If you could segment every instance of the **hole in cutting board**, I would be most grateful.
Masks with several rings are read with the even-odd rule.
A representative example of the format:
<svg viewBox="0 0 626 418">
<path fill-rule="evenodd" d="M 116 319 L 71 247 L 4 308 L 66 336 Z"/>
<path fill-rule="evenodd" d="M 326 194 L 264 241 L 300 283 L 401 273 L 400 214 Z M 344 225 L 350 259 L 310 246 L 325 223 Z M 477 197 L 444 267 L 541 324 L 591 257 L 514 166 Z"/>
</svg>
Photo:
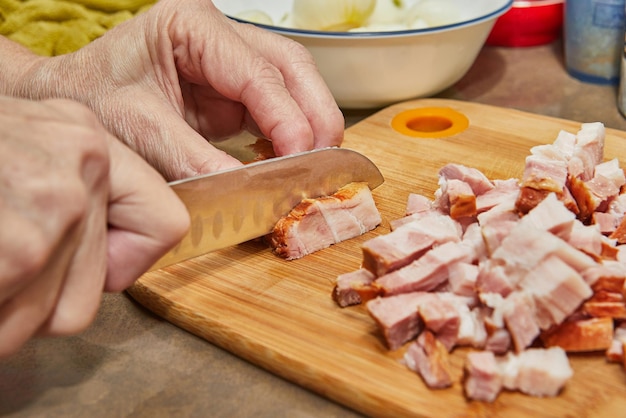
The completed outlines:
<svg viewBox="0 0 626 418">
<path fill-rule="evenodd" d="M 427 133 L 434 132 L 438 132 L 446 130 L 453 126 L 453 123 L 450 119 L 438 116 L 426 116 L 424 117 L 419 117 L 408 121 L 406 126 L 410 129 L 414 131 L 422 132 Z"/>
<path fill-rule="evenodd" d="M 469 125 L 469 121 L 466 116 L 450 108 L 444 107 L 428 107 L 407 110 L 398 114 L 392 119 L 391 124 L 392 128 L 398 132 L 407 136 L 427 138 L 439 138 L 451 136 L 459 133 L 465 130 Z"/>
</svg>

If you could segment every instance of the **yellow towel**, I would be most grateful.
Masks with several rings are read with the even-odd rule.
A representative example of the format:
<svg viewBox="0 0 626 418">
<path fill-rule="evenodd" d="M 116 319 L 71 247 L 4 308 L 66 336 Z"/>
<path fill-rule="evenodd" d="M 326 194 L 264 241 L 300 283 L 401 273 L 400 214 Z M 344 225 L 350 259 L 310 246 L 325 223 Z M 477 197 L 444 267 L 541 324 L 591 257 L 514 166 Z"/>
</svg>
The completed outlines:
<svg viewBox="0 0 626 418">
<path fill-rule="evenodd" d="M 38 55 L 51 56 L 72 52 L 94 40 L 116 25 L 148 9 L 157 0 L 0 0 L 0 34 L 9 38 L 29 48 Z"/>
</svg>

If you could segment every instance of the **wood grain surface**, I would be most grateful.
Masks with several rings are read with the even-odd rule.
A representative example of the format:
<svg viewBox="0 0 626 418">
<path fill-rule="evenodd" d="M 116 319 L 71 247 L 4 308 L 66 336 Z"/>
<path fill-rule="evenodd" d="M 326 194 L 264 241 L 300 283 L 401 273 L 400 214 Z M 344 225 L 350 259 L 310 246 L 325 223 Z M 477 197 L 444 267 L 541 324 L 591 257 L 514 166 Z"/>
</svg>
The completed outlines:
<svg viewBox="0 0 626 418">
<path fill-rule="evenodd" d="M 437 171 L 449 161 L 479 168 L 491 179 L 504 179 L 521 176 L 525 158 L 533 145 L 553 142 L 560 129 L 577 132 L 580 123 L 479 104 L 439 99 L 424 99 L 397 104 L 384 109 L 346 130 L 344 146 L 365 154 L 380 168 L 386 180 L 373 193 L 384 223 L 372 232 L 295 261 L 283 261 L 260 242 L 249 242 L 145 274 L 129 291 L 130 295 L 148 309 L 172 323 L 280 376 L 367 415 L 385 417 L 419 416 L 424 417 L 516 416 L 555 417 L 605 417 L 626 415 L 626 374 L 620 365 L 606 363 L 603 353 L 569 356 L 575 374 L 559 397 L 553 398 L 534 398 L 506 391 L 492 404 L 466 401 L 460 382 L 445 390 L 429 390 L 417 375 L 400 363 L 402 349 L 392 352 L 387 351 L 375 325 L 363 306 L 340 309 L 330 297 L 336 275 L 357 269 L 361 264 L 361 243 L 378 234 L 389 233 L 388 221 L 403 216 L 408 194 L 414 192 L 431 197 L 437 188 Z M 415 138 L 393 131 L 390 122 L 395 115 L 406 110 L 433 106 L 451 108 L 467 116 L 470 123 L 465 131 L 447 138 Z M 626 161 L 626 133 L 607 129 L 605 157 Z M 467 349 L 456 349 L 451 357 L 456 376 L 460 378 Z"/>
</svg>

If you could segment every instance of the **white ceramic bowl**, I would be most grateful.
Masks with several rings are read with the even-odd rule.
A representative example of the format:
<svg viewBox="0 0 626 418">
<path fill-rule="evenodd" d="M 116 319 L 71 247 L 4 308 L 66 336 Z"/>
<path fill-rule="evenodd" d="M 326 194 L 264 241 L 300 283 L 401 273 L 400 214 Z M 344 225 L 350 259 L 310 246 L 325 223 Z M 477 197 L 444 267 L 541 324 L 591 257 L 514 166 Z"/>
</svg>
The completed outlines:
<svg viewBox="0 0 626 418">
<path fill-rule="evenodd" d="M 506 12 L 512 6 L 513 0 L 453 0 L 457 13 L 461 16 L 458 23 L 424 29 L 405 30 L 385 32 L 329 32 L 293 29 L 254 23 L 259 26 L 296 40 L 308 48 L 312 54 L 323 77 L 340 107 L 357 109 L 382 107 L 397 102 L 415 98 L 431 96 L 446 89 L 462 78 L 472 65 L 498 17 Z M 247 21 L 234 17 L 245 11 L 260 10 L 268 14 L 276 23 L 291 12 L 292 0 L 214 0 L 215 6 L 228 16 L 244 22 Z"/>
</svg>

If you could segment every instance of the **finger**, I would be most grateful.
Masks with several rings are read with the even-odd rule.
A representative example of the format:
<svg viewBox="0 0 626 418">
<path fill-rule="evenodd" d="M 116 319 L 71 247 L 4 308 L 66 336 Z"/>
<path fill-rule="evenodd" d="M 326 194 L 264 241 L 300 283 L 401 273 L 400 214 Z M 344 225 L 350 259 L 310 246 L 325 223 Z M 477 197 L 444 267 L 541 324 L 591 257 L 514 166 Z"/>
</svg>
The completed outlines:
<svg viewBox="0 0 626 418">
<path fill-rule="evenodd" d="M 76 149 L 80 149 L 80 162 L 77 166 L 76 178 L 80 180 L 77 191 L 65 195 L 73 198 L 72 204 L 80 208 L 80 222 L 74 229 L 71 246 L 68 239 L 61 243 L 59 250 L 68 255 L 68 264 L 63 271 L 48 273 L 50 280 L 54 280 L 54 274 L 62 274 L 64 279 L 56 302 L 45 323 L 39 328 L 38 333 L 45 335 L 63 335 L 76 333 L 83 330 L 91 322 L 97 311 L 105 277 L 106 261 L 106 206 L 108 195 L 109 154 L 107 144 L 107 133 L 91 111 L 81 105 L 64 101 L 50 100 L 41 103 L 64 120 L 75 121 L 77 125 L 92 128 L 83 131 L 83 135 L 77 136 L 73 144 Z M 78 195 L 83 196 L 84 204 L 77 201 Z"/>
<path fill-rule="evenodd" d="M 318 148 L 332 146 L 338 146 L 342 143 L 345 124 L 344 117 L 326 84 L 319 72 L 311 54 L 300 44 L 294 41 L 267 33 L 268 36 L 261 36 L 260 29 L 252 25 L 242 25 L 233 21 L 232 24 L 235 30 L 253 43 L 254 48 L 279 69 L 284 79 L 285 85 L 307 119 L 313 132 L 314 140 L 314 146 Z M 277 146 L 282 148 L 285 144 L 282 138 L 273 138 Z M 284 48 L 277 48 L 275 43 L 280 42 Z"/>
<path fill-rule="evenodd" d="M 4 357 L 15 352 L 43 326 L 53 311 L 60 293 L 75 250 L 79 245 L 76 232 L 80 227 L 78 225 L 69 231 L 67 236 L 51 255 L 45 267 L 32 279 L 28 283 L 25 287 L 0 306 L 0 357 Z"/>
<path fill-rule="evenodd" d="M 22 214 L 6 208 L 0 212 L 2 223 L 0 231 L 0 269 L 2 276 L 0 283 L 0 306 L 8 301 L 25 288 L 45 267 L 53 253 L 55 244 L 63 239 L 66 229 L 60 228 L 50 233 L 36 226 L 29 220 L 24 218 Z"/>
<path fill-rule="evenodd" d="M 106 218 L 105 213 L 106 201 L 98 208 L 90 208 L 90 213 L 77 240 L 81 243 L 75 248 L 70 265 L 65 274 L 65 279 L 57 302 L 47 320 L 37 332 L 42 335 L 71 335 L 83 331 L 93 320 L 97 313 L 106 276 Z"/>
<path fill-rule="evenodd" d="M 50 101 L 34 103 L 21 101 L 13 103 L 15 118 L 3 119 L 3 149 L 11 155 L 19 156 L 15 172 L 20 174 L 16 188 L 11 181 L 4 181 L 0 193 L 6 197 L 1 220 L 17 226 L 16 230 L 9 228 L 0 232 L 0 246 L 5 248 L 12 243 L 16 251 L 25 253 L 8 260 L 20 281 L 18 289 L 5 298 L 0 306 L 0 355 L 13 351 L 38 331 L 55 334 L 66 329 L 76 331 L 75 323 L 86 326 L 98 305 L 98 295 L 102 292 L 103 270 L 98 272 L 98 258 L 105 260 L 104 253 L 88 259 L 77 277 L 72 275 L 76 262 L 75 255 L 82 252 L 92 253 L 92 245 L 104 246 L 101 238 L 88 236 L 94 231 L 85 230 L 85 220 L 93 207 L 100 207 L 104 213 L 107 192 L 108 152 L 101 128 L 94 115 L 83 106 L 68 101 Z M 59 311 L 65 312 L 64 306 L 72 307 L 72 315 L 60 316 L 59 321 L 64 328 L 50 330 L 46 323 L 56 318 Z M 30 123 L 28 131 L 12 125 L 25 117 Z M 100 193 L 105 198 L 94 203 L 93 198 L 98 196 L 98 190 L 93 190 L 94 183 L 100 183 Z M 106 226 L 106 217 L 102 215 L 96 225 Z M 3 251 L 4 262 L 13 253 Z M 73 286 L 77 283 L 83 287 L 77 291 Z M 27 145 L 21 150 L 16 145 Z M 14 131 L 19 140 L 15 142 Z M 66 298 L 67 293 L 75 297 Z M 5 282 L 5 275 L 0 282 Z"/>
<path fill-rule="evenodd" d="M 68 335 L 77 333 L 85 329 L 93 321 L 98 309 L 106 275 L 107 257 L 106 249 L 107 205 L 109 190 L 108 176 L 109 172 L 109 154 L 107 144 L 108 134 L 100 124 L 93 121 L 94 130 L 99 134 L 83 138 L 82 146 L 88 149 L 85 153 L 91 156 L 91 161 L 86 164 L 81 176 L 88 194 L 80 229 L 76 234 L 79 245 L 74 249 L 59 298 L 50 316 L 38 333 L 44 335 Z M 83 115 L 83 120 L 89 120 L 91 113 Z M 72 112 L 81 112 L 78 108 Z"/>
<path fill-rule="evenodd" d="M 1 281 L 0 304 L 22 288 L 43 269 L 54 251 L 70 228 L 83 217 L 85 194 L 82 182 L 73 173 L 78 164 L 90 165 L 82 152 L 80 143 L 74 139 L 91 135 L 89 129 L 66 122 L 58 108 L 46 102 L 36 103 L 0 100 L 0 123 L 3 127 L 0 165 L 12 173 L 1 183 L 0 192 L 2 228 L 0 232 L 0 261 Z M 47 148 L 51 132 L 63 132 L 63 137 L 55 141 L 56 152 Z M 75 104 L 64 101 L 60 107 L 71 109 Z M 58 164 L 57 155 L 63 155 L 63 162 Z M 22 128 L 27 122 L 29 127 L 27 132 Z M 11 106 L 10 112 L 5 106 Z"/>
<path fill-rule="evenodd" d="M 111 166 L 110 177 L 111 190 L 108 215 L 108 267 L 105 291 L 121 291 L 130 285 L 168 250 L 178 243 L 188 229 L 190 221 L 186 208 L 158 173 L 117 140 L 112 140 L 110 146 L 113 162 Z"/>
<path fill-rule="evenodd" d="M 265 136 L 280 144 L 277 151 L 280 155 L 312 149 L 315 143 L 313 131 L 306 116 L 287 88 L 283 76 L 276 66 L 254 49 L 233 29 L 229 20 L 216 10 L 210 2 L 191 4 L 201 10 L 190 14 L 192 19 L 204 20 L 207 15 L 214 17 L 212 23 L 205 34 L 198 34 L 193 43 L 189 42 L 189 27 L 194 25 L 186 20 L 183 26 L 176 15 L 168 25 L 170 36 L 174 45 L 180 45 L 174 52 L 176 63 L 182 77 L 193 83 L 210 85 L 224 97 L 243 104 Z M 206 23 L 198 21 L 197 26 L 206 26 Z M 258 36 L 271 36 L 259 31 Z M 284 40 L 276 35 L 278 44 Z"/>
<path fill-rule="evenodd" d="M 160 115 L 160 126 L 153 131 L 159 133 L 159 142 L 154 144 L 154 148 L 150 150 L 143 155 L 168 181 L 177 180 L 226 169 L 241 166 L 241 162 L 225 152 L 214 147 L 171 108 L 167 105 L 162 105 L 156 114 Z"/>
</svg>

